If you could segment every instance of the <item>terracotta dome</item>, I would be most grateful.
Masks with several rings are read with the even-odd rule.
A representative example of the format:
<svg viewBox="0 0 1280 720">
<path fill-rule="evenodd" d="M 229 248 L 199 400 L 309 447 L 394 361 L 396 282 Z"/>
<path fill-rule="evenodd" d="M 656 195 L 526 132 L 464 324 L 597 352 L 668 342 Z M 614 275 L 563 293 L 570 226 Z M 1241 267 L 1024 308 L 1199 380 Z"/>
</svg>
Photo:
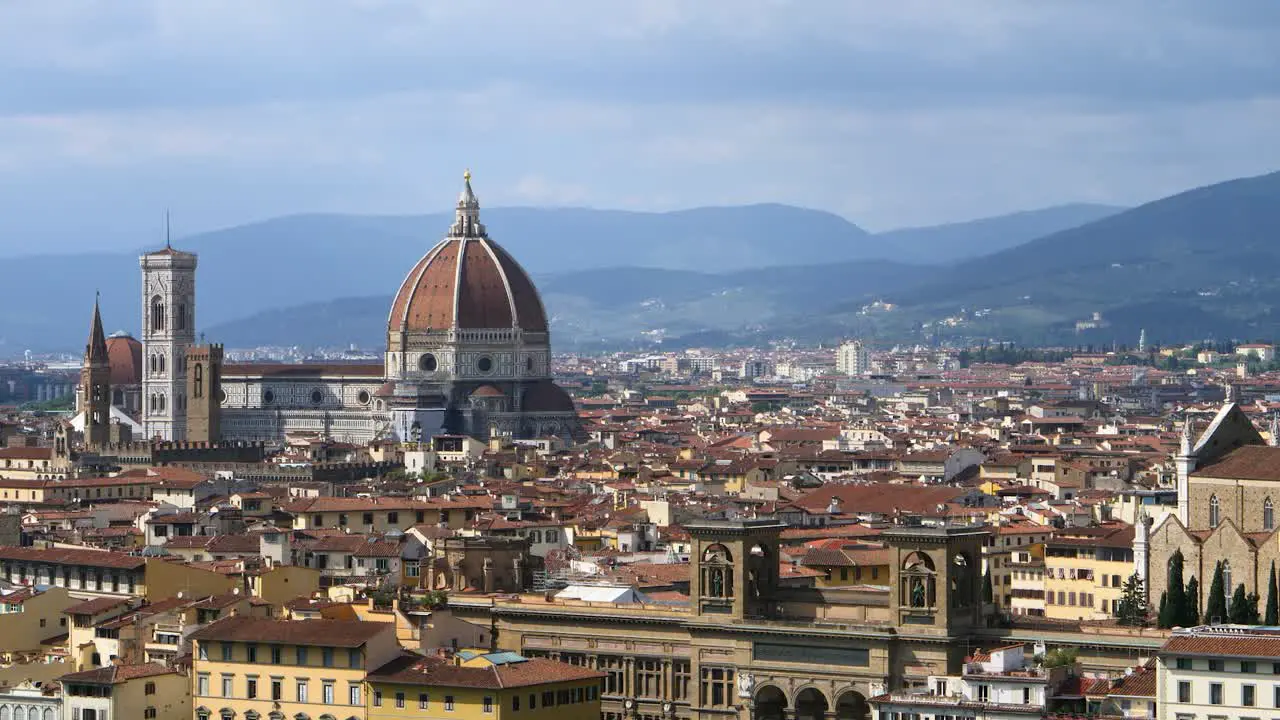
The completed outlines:
<svg viewBox="0 0 1280 720">
<path fill-rule="evenodd" d="M 488 238 L 484 227 L 479 221 L 479 208 L 468 179 L 457 208 L 457 215 L 447 237 L 428 252 L 408 274 L 393 302 L 388 322 L 390 332 L 417 332 L 451 329 L 500 329 L 519 328 L 527 332 L 546 332 L 546 316 L 535 286 L 522 268 L 505 250 Z"/>
<path fill-rule="evenodd" d="M 481 386 L 471 393 L 471 397 L 504 397 L 505 394 L 495 386 L 486 384 Z"/>
<path fill-rule="evenodd" d="M 108 360 L 110 369 L 109 382 L 111 386 L 137 385 L 142 382 L 143 365 L 142 358 L 142 344 L 127 333 L 122 331 L 112 334 L 106 341 Z"/>
</svg>

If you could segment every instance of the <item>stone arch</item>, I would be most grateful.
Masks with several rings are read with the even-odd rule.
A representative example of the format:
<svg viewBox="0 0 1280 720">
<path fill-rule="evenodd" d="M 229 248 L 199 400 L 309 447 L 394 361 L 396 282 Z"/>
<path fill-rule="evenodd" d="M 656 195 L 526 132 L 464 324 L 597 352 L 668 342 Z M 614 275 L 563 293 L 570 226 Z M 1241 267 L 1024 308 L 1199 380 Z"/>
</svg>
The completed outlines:
<svg viewBox="0 0 1280 720">
<path fill-rule="evenodd" d="M 0 720 L 11 720 L 12 713 L 11 708 L 8 704 L 0 705 Z"/>
<path fill-rule="evenodd" d="M 788 701 L 785 692 L 777 686 L 769 684 L 760 686 L 756 691 L 754 698 L 755 709 L 754 716 L 755 720 L 783 720 L 787 714 Z"/>
<path fill-rule="evenodd" d="M 26 720 L 27 715 L 26 712 L 26 708 L 21 705 L 16 705 L 14 708 L 14 712 L 13 714 L 14 720 Z"/>
<path fill-rule="evenodd" d="M 901 566 L 899 588 L 901 605 L 905 607 L 922 608 L 936 607 L 937 587 L 937 571 L 933 559 L 926 553 L 916 551 L 910 553 L 905 557 Z"/>
<path fill-rule="evenodd" d="M 836 720 L 870 720 L 871 714 L 865 695 L 854 689 L 847 689 L 837 695 L 835 711 Z"/>
<path fill-rule="evenodd" d="M 962 608 L 970 606 L 973 598 L 974 582 L 980 573 L 980 568 L 973 556 L 969 552 L 960 551 L 951 556 L 949 561 L 952 566 L 948 569 L 949 583 L 949 605 L 953 608 Z"/>
<path fill-rule="evenodd" d="M 796 720 L 823 720 L 830 707 L 830 703 L 825 694 L 816 686 L 808 685 L 797 690 L 794 697 L 794 711 Z"/>
</svg>

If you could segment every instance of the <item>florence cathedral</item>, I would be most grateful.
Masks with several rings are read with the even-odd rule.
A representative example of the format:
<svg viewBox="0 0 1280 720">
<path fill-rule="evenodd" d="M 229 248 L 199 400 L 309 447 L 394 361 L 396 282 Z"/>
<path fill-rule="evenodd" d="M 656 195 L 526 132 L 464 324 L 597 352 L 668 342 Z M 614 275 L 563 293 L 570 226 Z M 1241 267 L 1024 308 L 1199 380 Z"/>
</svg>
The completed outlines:
<svg viewBox="0 0 1280 720">
<path fill-rule="evenodd" d="M 376 440 L 416 441 L 447 432 L 483 438 L 496 434 L 521 438 L 576 435 L 578 428 L 574 403 L 550 378 L 550 335 L 544 306 L 532 280 L 515 259 L 487 235 L 468 171 L 448 233 L 408 271 L 389 309 L 384 363 L 225 364 L 222 346 L 196 343 L 196 255 L 168 246 L 140 257 L 143 290 L 141 360 L 134 360 L 142 380 L 139 405 L 143 438 L 171 441 L 280 441 L 288 433 L 310 433 L 340 441 L 364 444 Z"/>
</svg>

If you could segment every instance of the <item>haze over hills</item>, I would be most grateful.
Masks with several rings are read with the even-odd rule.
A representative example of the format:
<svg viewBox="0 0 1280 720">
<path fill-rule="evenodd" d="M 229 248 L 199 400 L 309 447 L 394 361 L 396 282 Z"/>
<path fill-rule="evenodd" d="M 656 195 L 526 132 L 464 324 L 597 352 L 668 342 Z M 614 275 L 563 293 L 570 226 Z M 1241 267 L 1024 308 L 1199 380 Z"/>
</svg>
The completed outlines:
<svg viewBox="0 0 1280 720">
<path fill-rule="evenodd" d="M 821 288 L 795 270 L 725 278 L 712 276 L 768 267 L 821 264 L 826 274 L 835 263 L 927 255 L 955 245 L 955 228 L 946 225 L 935 228 L 941 240 L 932 242 L 929 229 L 911 230 L 909 240 L 886 241 L 831 213 L 766 204 L 657 213 L 571 209 L 495 208 L 481 212 L 491 234 L 544 283 L 552 313 L 558 312 L 566 331 L 590 335 L 600 327 L 623 339 L 652 326 L 738 328 L 743 322 L 759 324 L 774 315 L 774 297 L 790 297 L 791 290 L 770 290 L 771 283 L 795 283 L 794 292 L 830 299 L 832 290 L 901 276 L 890 273 L 872 278 L 852 267 L 845 277 L 830 277 Z M 265 335 L 251 329 L 252 317 L 282 317 L 285 309 L 315 304 L 324 328 L 311 328 L 314 322 L 296 314 L 275 341 L 304 343 L 320 329 L 326 343 L 362 342 L 363 334 L 341 335 L 361 323 L 342 321 L 342 298 L 361 298 L 392 292 L 407 270 L 441 236 L 453 218 L 450 212 L 419 216 L 294 215 L 183 238 L 174 244 L 200 254 L 198 325 L 234 346 Z M 18 257 L 4 260 L 5 282 L 0 284 L 0 354 L 26 350 L 73 350 L 81 344 L 94 289 L 100 289 L 106 325 L 136 332 L 140 306 L 136 252 L 115 254 Z M 1003 237 L 1011 244 L 1024 240 L 1028 219 L 1043 215 L 1054 230 L 1078 222 L 1081 214 L 1052 209 L 1019 214 L 1015 226 Z M 638 303 L 626 322 L 615 323 L 602 312 L 616 312 L 625 296 Z M 222 324 L 238 320 L 245 334 L 222 335 Z M 64 288 L 80 288 L 83 292 L 49 292 L 52 277 Z M 746 288 L 752 297 L 733 301 L 732 289 Z M 625 277 L 601 268 L 630 267 Z M 787 309 L 791 300 L 778 299 L 777 308 Z M 378 335 L 381 322 L 363 332 Z M 840 297 L 860 297 L 861 287 Z M 985 227 L 1002 227 L 998 217 Z"/>
<path fill-rule="evenodd" d="M 907 262 L 934 264 L 956 261 L 980 256 L 1017 246 L 1034 239 L 1068 228 L 1077 227 L 1123 211 L 1123 207 L 1098 204 L 1074 203 L 963 222 L 927 227 L 898 229 L 876 234 L 876 239 L 892 247 L 892 258 Z"/>
</svg>

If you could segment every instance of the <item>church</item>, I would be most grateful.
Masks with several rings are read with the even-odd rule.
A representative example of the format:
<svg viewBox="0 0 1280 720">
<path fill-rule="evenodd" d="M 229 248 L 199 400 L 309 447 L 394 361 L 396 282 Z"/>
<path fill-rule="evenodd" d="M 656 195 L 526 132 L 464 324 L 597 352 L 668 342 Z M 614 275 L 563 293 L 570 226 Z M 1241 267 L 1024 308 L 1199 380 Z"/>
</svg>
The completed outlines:
<svg viewBox="0 0 1280 720">
<path fill-rule="evenodd" d="M 1167 589 L 1169 561 L 1178 550 L 1184 555 L 1184 580 L 1196 577 L 1200 590 L 1199 605 L 1203 610 L 1217 563 L 1222 561 L 1228 597 L 1239 584 L 1264 598 L 1272 562 L 1280 562 L 1280 536 L 1277 532 L 1276 504 L 1280 502 L 1280 448 L 1267 443 L 1250 418 L 1234 403 L 1226 404 L 1199 437 L 1195 437 L 1190 420 L 1185 424 L 1176 463 L 1178 490 L 1178 510 L 1161 518 L 1143 518 L 1135 529 L 1134 552 L 1137 573 L 1145 580 L 1149 598 L 1154 604 Z M 1274 422 L 1269 433 L 1274 444 L 1277 431 Z"/>
<path fill-rule="evenodd" d="M 224 362 L 223 346 L 196 342 L 196 254 L 169 247 L 142 255 L 142 333 L 139 358 L 129 357 L 139 368 L 142 386 L 129 394 L 139 408 L 143 438 L 204 443 L 227 441 L 279 442 L 289 433 L 309 433 L 339 441 L 363 444 L 376 440 L 411 442 L 448 432 L 486 438 L 493 434 L 520 438 L 576 435 L 579 429 L 575 403 L 551 378 L 550 334 L 544 305 L 530 277 L 510 254 L 488 236 L 468 171 L 453 220 L 444 237 L 408 271 L 389 309 L 384 363 L 242 364 Z M 112 380 L 116 353 L 106 353 L 92 336 L 84 359 L 96 382 Z M 123 408 L 100 410 L 86 406 L 92 398 L 118 398 L 106 386 L 81 394 L 88 417 L 106 417 Z"/>
</svg>

